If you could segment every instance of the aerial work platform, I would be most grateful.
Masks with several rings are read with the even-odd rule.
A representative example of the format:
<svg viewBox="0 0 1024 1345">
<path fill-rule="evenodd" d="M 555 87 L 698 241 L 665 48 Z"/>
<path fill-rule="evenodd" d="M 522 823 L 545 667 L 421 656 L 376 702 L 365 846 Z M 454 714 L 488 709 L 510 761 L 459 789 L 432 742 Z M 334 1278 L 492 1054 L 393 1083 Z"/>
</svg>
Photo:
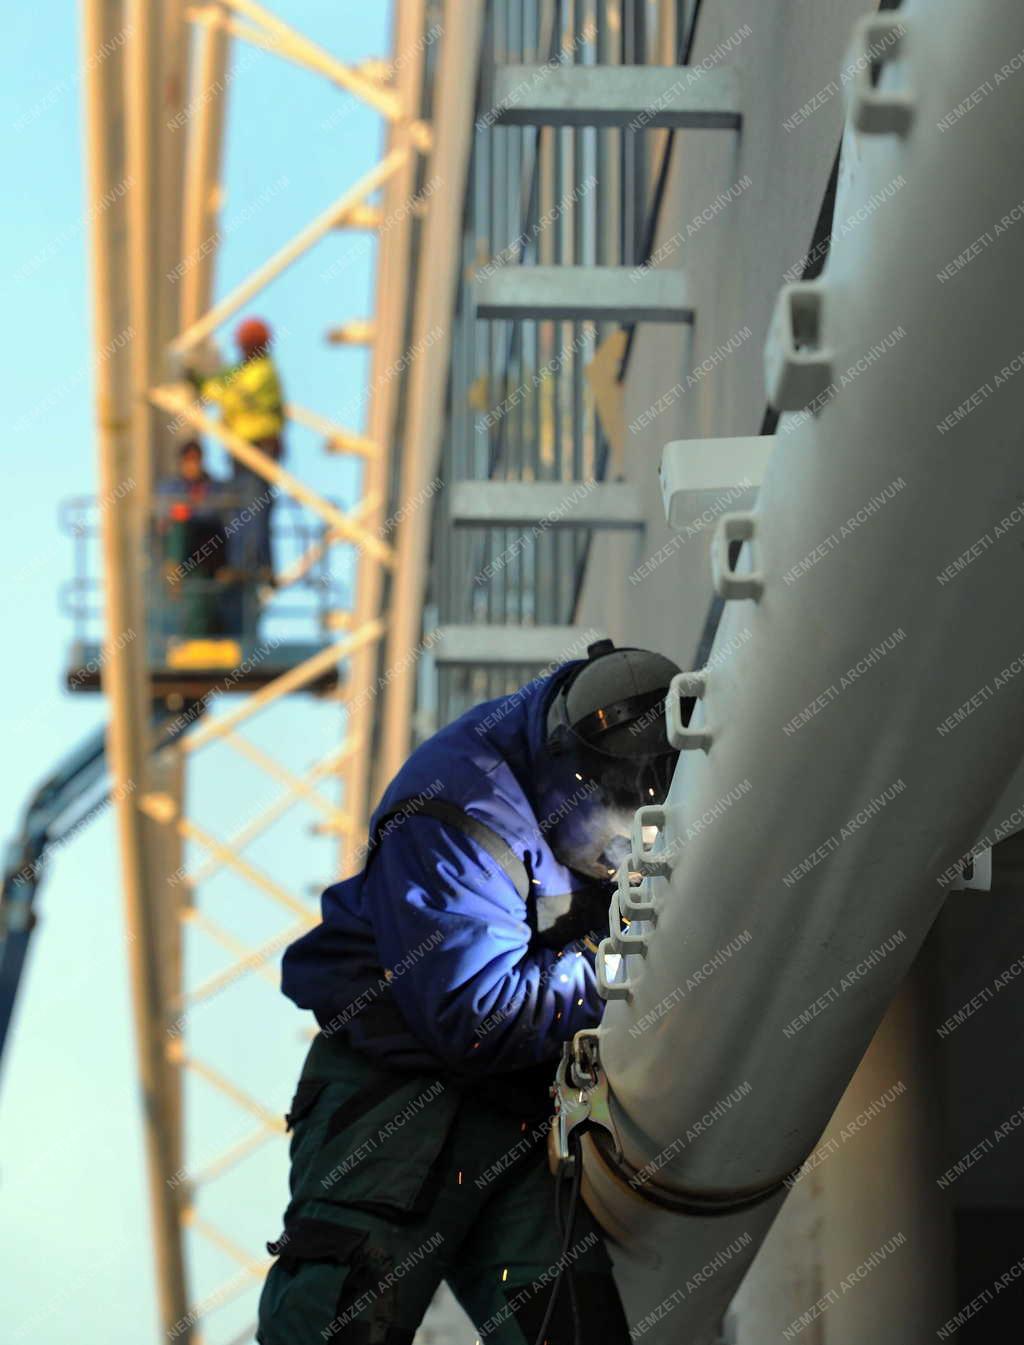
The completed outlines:
<svg viewBox="0 0 1024 1345">
<path fill-rule="evenodd" d="M 298 642 L 280 642 L 262 658 L 257 658 L 249 642 L 243 643 L 228 639 L 172 639 L 165 640 L 163 658 L 156 657 L 150 664 L 153 697 L 160 700 L 176 695 L 185 700 L 197 700 L 216 693 L 251 692 L 266 686 L 329 646 Z M 65 683 L 70 691 L 102 691 L 103 654 L 101 643 L 93 641 L 76 641 L 71 645 Z M 302 690 L 316 695 L 336 690 L 342 681 L 336 664 L 302 686 Z"/>
<path fill-rule="evenodd" d="M 259 690 L 332 648 L 337 632 L 347 626 L 342 584 L 330 571 L 326 526 L 309 520 L 300 507 L 287 500 L 278 502 L 271 532 L 275 551 L 281 560 L 276 575 L 248 575 L 227 563 L 232 558 L 218 542 L 232 518 L 233 500 L 225 493 L 200 517 L 188 514 L 177 501 L 157 501 L 152 512 L 148 555 L 142 560 L 146 571 L 147 627 L 144 637 L 153 699 L 198 700 L 213 694 Z M 102 692 L 107 652 L 99 635 L 101 580 L 95 565 L 98 518 L 97 500 L 80 498 L 64 502 L 60 522 L 75 544 L 74 574 L 62 591 L 62 605 L 75 624 L 75 637 L 69 651 L 64 685 L 73 692 Z M 343 679 L 336 661 L 325 659 L 322 666 L 298 681 L 294 689 L 320 695 L 335 690 Z M 118 638 L 122 645 L 135 641 L 137 633 L 125 630 Z"/>
</svg>

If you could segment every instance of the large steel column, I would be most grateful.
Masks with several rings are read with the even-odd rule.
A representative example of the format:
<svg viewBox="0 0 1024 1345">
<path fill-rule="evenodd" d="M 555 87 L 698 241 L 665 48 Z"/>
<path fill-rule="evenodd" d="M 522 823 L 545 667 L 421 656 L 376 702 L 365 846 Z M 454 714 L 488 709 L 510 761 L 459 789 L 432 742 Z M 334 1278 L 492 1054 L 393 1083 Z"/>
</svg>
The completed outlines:
<svg viewBox="0 0 1024 1345">
<path fill-rule="evenodd" d="M 218 225 L 221 202 L 221 164 L 229 49 L 228 35 L 222 26 L 212 23 L 202 26 L 199 36 L 195 80 L 200 97 L 188 143 L 182 216 L 181 261 L 186 265 L 180 284 L 180 309 L 177 331 L 185 330 L 199 320 L 212 304 L 214 268 L 219 249 L 220 233 Z"/>
<path fill-rule="evenodd" d="M 395 8 L 393 58 L 396 74 L 393 88 L 401 103 L 403 118 L 386 126 L 386 151 L 404 148 L 409 151 L 400 169 L 382 187 L 381 218 L 390 222 L 378 241 L 375 338 L 370 366 L 370 396 L 366 429 L 377 451 L 365 461 L 362 495 L 369 502 L 365 522 L 368 530 L 381 535 L 387 532 L 389 477 L 400 452 L 395 441 L 401 380 L 393 374 L 406 349 L 414 229 L 413 210 L 420 156 L 414 152 L 413 125 L 420 112 L 423 90 L 423 61 L 409 57 L 424 44 L 425 0 L 399 0 Z M 372 749 L 373 723 L 383 701 L 378 680 L 380 648 L 376 643 L 354 653 L 350 666 L 346 732 L 357 747 L 350 766 L 344 771 L 344 798 L 347 814 L 360 825 L 367 822 L 375 799 L 370 797 L 370 785 L 375 765 Z M 353 621 L 356 630 L 379 615 L 383 605 L 384 575 L 381 567 L 362 557 L 357 572 Z M 353 848 L 350 840 L 344 841 L 340 870 L 346 871 Z"/>
<path fill-rule="evenodd" d="M 658 829 L 652 850 L 634 841 L 634 865 L 650 874 L 640 900 L 654 906 L 657 920 L 633 919 L 628 936 L 646 945 L 615 973 L 607 944 L 598 964 L 614 983 L 598 1042 L 625 1160 L 616 1166 L 587 1138 L 587 1200 L 621 1241 L 620 1272 L 631 1320 L 638 1323 L 673 1295 L 668 1312 L 644 1325 L 645 1338 L 705 1345 L 781 1201 L 783 1180 L 814 1146 L 944 900 L 942 877 L 976 838 L 1024 750 L 1024 679 L 1015 675 L 1024 635 L 1014 615 L 1024 578 L 1024 552 L 1011 540 L 978 554 L 947 583 L 937 578 L 1024 499 L 1019 433 L 1024 407 L 1018 290 L 1024 269 L 1024 231 L 1015 225 L 1017 144 L 1024 90 L 1013 64 L 1024 45 L 1024 11 L 1009 0 L 988 5 L 985 23 L 953 0 L 911 0 L 896 14 L 873 16 L 858 28 L 837 219 L 865 207 L 900 174 L 906 183 L 885 208 L 836 237 L 822 281 L 784 290 L 766 355 L 768 391 L 785 418 L 753 513 L 722 518 L 713 545 L 718 592 L 728 600 L 716 644 L 737 651 L 684 692 L 701 694 L 685 751 L 664 809 L 642 810 L 638 823 Z M 963 274 L 950 264 L 987 233 Z M 737 574 L 730 569 L 729 542 L 744 541 Z M 699 996 L 685 997 L 694 972 L 703 973 Z"/>
<path fill-rule="evenodd" d="M 802 1345 L 858 1345 L 897 1333 L 901 1345 L 934 1345 L 936 1324 L 949 1318 L 955 1308 L 952 1213 L 934 1178 L 942 1170 L 944 1110 L 934 1028 L 938 1016 L 933 939 L 929 939 L 888 1010 L 845 1094 L 786 1198 L 786 1202 L 728 1311 L 730 1345 L 761 1345 L 765 1339 L 799 1339 Z M 843 1283 L 876 1249 L 901 1236 L 898 1253 L 870 1270 L 870 1282 Z M 806 1317 L 820 1301 L 826 1305 L 820 1315 Z"/>
<path fill-rule="evenodd" d="M 865 1293 L 847 1292 L 829 1309 L 827 1345 L 859 1345 L 867 1339 L 880 1340 L 896 1326 L 901 1345 L 934 1345 L 936 1330 L 956 1309 L 952 1212 L 935 1178 L 943 1169 L 943 1104 L 935 1024 L 937 1017 L 935 988 L 931 973 L 933 942 L 929 940 L 885 1016 L 829 1127 L 844 1139 L 836 1160 L 822 1163 L 823 1204 L 822 1245 L 823 1283 L 837 1285 L 874 1250 L 900 1234 L 906 1239 L 890 1263 L 873 1268 Z"/>
<path fill-rule="evenodd" d="M 133 78 L 137 97 L 142 96 L 153 45 L 126 52 L 122 8 L 116 0 L 86 0 L 83 27 L 89 192 L 91 201 L 111 204 L 91 211 L 96 392 L 101 498 L 109 504 L 101 511 L 107 638 L 104 683 L 112 707 L 108 752 L 122 863 L 125 915 L 150 1194 L 160 1323 L 164 1331 L 176 1330 L 179 1341 L 191 1339 L 177 1196 L 168 1181 L 180 1165 L 179 1086 L 166 1055 L 166 982 L 179 935 L 171 932 L 161 897 L 165 884 L 159 866 L 167 848 L 152 846 L 151 828 L 137 805 L 150 784 L 149 749 L 151 718 L 145 647 L 146 616 L 140 555 L 144 553 L 151 421 L 142 386 L 139 398 L 140 356 L 153 349 L 139 324 L 139 308 L 131 309 L 126 278 L 129 268 L 128 213 L 144 228 L 140 202 L 141 181 L 133 180 L 123 202 L 116 187 L 126 181 L 126 134 L 117 76 L 126 61 L 136 61 Z M 146 259 L 137 245 L 132 269 L 133 279 L 145 284 Z M 132 29 L 128 47 L 146 36 Z M 136 157 L 147 163 L 144 150 L 136 146 Z M 139 5 L 135 19 L 148 22 Z M 113 52 L 100 62 L 98 52 Z"/>
<path fill-rule="evenodd" d="M 424 228 L 417 279 L 405 425 L 399 478 L 402 503 L 425 499 L 438 466 L 445 407 L 453 305 L 457 279 L 466 172 L 472 136 L 483 7 L 449 0 L 444 5 L 440 54 L 434 85 L 434 137 L 427 172 L 428 179 L 440 179 Z M 398 529 L 395 581 L 390 599 L 388 636 L 385 647 L 386 668 L 390 683 L 373 793 L 378 794 L 401 765 L 409 749 L 410 726 L 425 589 L 431 510 L 413 507 Z"/>
</svg>

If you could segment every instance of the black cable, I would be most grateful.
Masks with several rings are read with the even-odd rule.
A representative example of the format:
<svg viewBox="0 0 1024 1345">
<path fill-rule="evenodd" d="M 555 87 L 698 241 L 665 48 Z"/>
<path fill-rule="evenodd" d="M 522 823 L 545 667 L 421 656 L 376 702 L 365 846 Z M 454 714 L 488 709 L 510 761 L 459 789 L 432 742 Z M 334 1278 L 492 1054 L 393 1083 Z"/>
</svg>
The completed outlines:
<svg viewBox="0 0 1024 1345">
<path fill-rule="evenodd" d="M 663 199 L 667 188 L 674 142 L 675 130 L 669 128 L 665 138 L 650 209 L 648 213 L 641 257 L 636 264 L 643 265 L 650 261 L 655 249 L 655 241 Z M 677 54 L 677 65 L 688 66 L 691 62 L 703 0 L 695 0 L 693 13 L 684 38 L 680 42 Z M 626 344 L 620 364 L 618 378 L 620 382 L 624 379 L 632 348 L 636 327 L 634 322 L 626 327 L 627 337 Z"/>
<path fill-rule="evenodd" d="M 581 1345 L 580 1338 L 580 1325 L 577 1295 L 577 1288 L 574 1275 L 570 1269 L 567 1276 L 574 1327 L 574 1345 Z M 564 1218 L 561 1206 L 561 1201 L 564 1183 L 563 1179 L 559 1178 L 556 1183 L 555 1192 L 555 1220 L 558 1233 L 563 1245 L 565 1240 L 565 1231 Z"/>
<path fill-rule="evenodd" d="M 567 1268 L 567 1280 L 570 1299 L 570 1307 L 573 1324 L 573 1345 L 582 1345 L 582 1325 L 579 1308 L 574 1268 L 570 1264 Z M 570 1146 L 575 1142 L 574 1157 L 575 1168 L 582 1180 L 582 1159 L 580 1133 L 578 1129 L 570 1134 Z M 574 1223 L 578 1206 L 579 1191 L 570 1205 L 570 1222 Z M 558 1194 L 556 1189 L 556 1220 L 560 1220 Z M 567 1241 L 571 1241 L 571 1228 Z M 561 1225 L 559 1221 L 559 1232 L 562 1232 Z"/>
<path fill-rule="evenodd" d="M 557 1274 L 534 1345 L 543 1345 L 558 1298 L 566 1268 L 566 1259 L 571 1243 L 578 1211 L 582 1179 L 582 1161 L 580 1132 L 578 1128 L 569 1133 L 570 1154 L 573 1162 L 573 1173 L 569 1199 L 568 1219 L 564 1231 Z M 569 1277 L 574 1326 L 574 1345 L 581 1345 L 580 1324 L 571 1270 Z M 555 1215 L 558 1228 L 562 1233 L 561 1190 L 564 1178 L 560 1176 L 556 1179 L 555 1200 Z"/>
</svg>

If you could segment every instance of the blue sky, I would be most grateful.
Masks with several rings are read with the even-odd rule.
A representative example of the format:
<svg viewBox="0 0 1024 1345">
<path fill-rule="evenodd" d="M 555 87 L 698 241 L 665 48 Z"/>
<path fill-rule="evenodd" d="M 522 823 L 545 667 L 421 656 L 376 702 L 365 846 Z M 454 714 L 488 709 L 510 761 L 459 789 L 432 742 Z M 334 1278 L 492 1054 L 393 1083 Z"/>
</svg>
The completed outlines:
<svg viewBox="0 0 1024 1345">
<path fill-rule="evenodd" d="M 0 1086 L 0 1258 L 5 1341 L 42 1345 L 133 1345 L 158 1337 L 118 862 L 113 818 L 106 812 L 53 856 L 40 903 L 40 922 Z M 58 608 L 58 591 L 71 572 L 71 542 L 57 530 L 60 501 L 96 492 L 87 225 L 84 218 L 79 7 L 41 0 L 6 14 L 0 106 L 8 188 L 0 282 L 7 341 L 2 370 L 9 431 L 3 538 L 5 767 L 0 784 L 0 835 L 13 835 L 28 792 L 106 713 L 101 697 L 65 693 L 61 683 L 72 626 Z M 217 294 L 222 295 L 372 166 L 380 146 L 380 121 L 327 82 L 266 54 L 249 52 L 229 90 L 224 247 L 217 268 Z M 338 234 L 275 282 L 250 308 L 287 333 L 277 352 L 288 396 L 329 416 L 360 404 L 365 355 L 323 343 L 325 329 L 369 312 L 373 251 L 365 236 Z M 283 1112 L 301 1060 L 308 1023 L 266 981 L 250 976 L 187 1017 L 188 1046 Z M 275 1233 L 286 1195 L 284 1146 L 277 1140 L 200 1196 L 199 1208 L 254 1254 Z M 191 767 L 187 811 L 208 830 L 227 837 L 276 795 L 274 783 L 217 746 L 198 756 Z M 278 0 L 273 9 L 345 61 L 389 54 L 388 5 L 320 0 Z M 334 876 L 335 845 L 311 832 L 312 813 L 300 807 L 290 812 L 248 852 L 254 862 L 314 907 L 317 889 Z M 339 709 L 300 701 L 252 723 L 250 737 L 301 771 L 340 741 Z M 244 940 L 260 941 L 285 929 L 290 920 L 251 888 L 221 872 L 199 888 L 199 904 Z M 199 1166 L 253 1127 L 203 1086 L 189 1087 L 189 1160 Z M 324 456 L 315 438 L 294 433 L 289 442 L 290 465 L 336 500 L 352 501 L 358 478 L 342 460 Z M 235 1264 L 218 1252 L 202 1251 L 193 1259 L 194 1298 L 202 1298 L 235 1273 Z M 243 1327 L 256 1297 L 251 1293 L 211 1315 L 204 1334 L 215 1343 Z M 191 983 L 227 964 L 225 955 L 191 934 L 186 948 Z"/>
</svg>

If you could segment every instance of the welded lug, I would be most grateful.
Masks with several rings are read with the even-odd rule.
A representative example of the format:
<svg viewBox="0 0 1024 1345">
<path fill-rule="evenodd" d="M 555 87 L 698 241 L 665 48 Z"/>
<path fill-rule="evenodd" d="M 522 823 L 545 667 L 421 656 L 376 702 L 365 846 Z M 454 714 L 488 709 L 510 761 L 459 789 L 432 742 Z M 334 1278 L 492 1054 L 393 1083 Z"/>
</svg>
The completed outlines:
<svg viewBox="0 0 1024 1345">
<path fill-rule="evenodd" d="M 974 851 L 961 863 L 958 872 L 948 886 L 951 891 L 973 890 L 990 892 L 992 884 L 992 847 L 983 847 Z"/>
<path fill-rule="evenodd" d="M 757 519 L 754 513 L 732 513 L 721 516 L 714 532 L 711 545 L 711 564 L 713 584 L 717 594 L 725 600 L 760 598 L 764 588 L 763 575 L 756 570 L 742 574 L 735 571 L 730 554 L 731 544 L 735 542 L 745 542 L 751 546 L 756 538 Z"/>
<path fill-rule="evenodd" d="M 644 920 L 656 924 L 660 903 L 653 891 L 650 878 L 644 877 L 634 884 L 632 880 L 635 875 L 631 873 L 628 863 L 624 863 L 618 870 L 617 879 L 618 910 L 626 920 Z"/>
<path fill-rule="evenodd" d="M 713 737 L 706 727 L 695 729 L 690 728 L 683 723 L 682 701 L 688 699 L 700 700 L 704 697 L 707 687 L 706 670 L 678 673 L 672 678 L 666 698 L 666 735 L 670 746 L 680 751 L 695 750 L 709 750 Z"/>
<path fill-rule="evenodd" d="M 644 805 L 634 813 L 631 854 L 628 862 L 632 870 L 644 876 L 666 877 L 671 873 L 672 859 L 665 838 L 665 829 L 668 811 L 664 805 Z"/>
<path fill-rule="evenodd" d="M 620 896 L 617 889 L 611 899 L 609 911 L 609 939 L 613 950 L 624 955 L 632 954 L 646 956 L 649 942 L 649 934 L 626 933 L 623 928 L 623 914 L 620 908 Z"/>
<path fill-rule="evenodd" d="M 906 61 L 909 17 L 896 14 L 866 15 L 855 27 L 845 68 L 852 73 L 846 93 L 851 124 L 861 134 L 889 134 L 906 135 L 912 127 L 915 115 L 915 100 L 912 91 L 880 87 L 880 73 L 885 64 Z"/>
<path fill-rule="evenodd" d="M 806 281 L 783 286 L 779 293 L 764 347 L 765 390 L 770 405 L 779 411 L 797 412 L 823 403 L 833 385 L 833 354 L 824 344 L 825 286 L 821 281 Z"/>
<path fill-rule="evenodd" d="M 627 977 L 618 977 L 623 955 L 615 950 L 610 937 L 604 939 L 599 943 L 595 961 L 595 970 L 598 994 L 605 1000 L 623 999 L 628 1001 L 632 998 L 636 983 Z M 612 957 L 616 958 L 614 968 L 609 967 L 607 960 Z"/>
</svg>

